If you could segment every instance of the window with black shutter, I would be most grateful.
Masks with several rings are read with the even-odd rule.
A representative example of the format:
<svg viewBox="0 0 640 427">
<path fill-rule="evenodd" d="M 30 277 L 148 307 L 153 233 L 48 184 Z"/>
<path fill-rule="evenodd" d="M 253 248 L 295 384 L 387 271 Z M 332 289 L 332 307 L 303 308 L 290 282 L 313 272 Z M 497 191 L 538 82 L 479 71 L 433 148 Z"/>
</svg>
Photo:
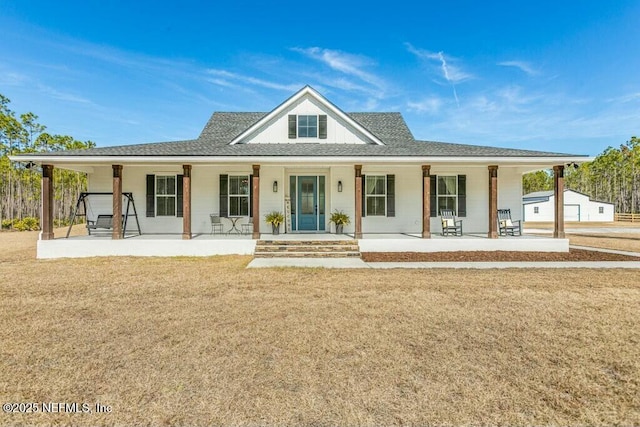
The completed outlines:
<svg viewBox="0 0 640 427">
<path fill-rule="evenodd" d="M 454 211 L 458 217 L 466 217 L 467 213 L 466 196 L 466 175 L 430 175 L 430 201 L 431 209 L 430 216 L 435 217 L 440 215 L 441 210 L 446 209 Z"/>
</svg>

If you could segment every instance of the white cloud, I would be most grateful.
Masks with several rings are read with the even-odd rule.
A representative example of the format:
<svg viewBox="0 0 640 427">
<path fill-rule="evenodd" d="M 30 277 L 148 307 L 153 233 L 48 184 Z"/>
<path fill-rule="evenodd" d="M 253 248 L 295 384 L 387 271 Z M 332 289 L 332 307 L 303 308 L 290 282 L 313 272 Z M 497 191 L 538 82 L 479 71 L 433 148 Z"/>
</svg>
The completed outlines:
<svg viewBox="0 0 640 427">
<path fill-rule="evenodd" d="M 75 95 L 70 93 L 62 92 L 56 89 L 49 86 L 37 83 L 37 88 L 43 93 L 56 99 L 69 102 L 85 104 L 92 104 L 92 102 L 86 98 Z"/>
<path fill-rule="evenodd" d="M 407 102 L 407 107 L 409 111 L 420 113 L 434 114 L 439 112 L 443 105 L 443 101 L 439 98 L 435 97 L 431 97 L 418 101 L 411 101 Z"/>
<path fill-rule="evenodd" d="M 228 87 L 232 85 L 228 80 L 232 80 L 266 88 L 280 90 L 288 92 L 294 92 L 300 89 L 305 85 L 301 84 L 282 84 L 240 74 L 230 72 L 225 70 L 215 69 L 208 69 L 206 73 L 223 78 L 221 79 L 208 79 L 208 81 L 214 84 Z"/>
<path fill-rule="evenodd" d="M 355 55 L 335 50 L 313 47 L 309 48 L 292 48 L 292 50 L 324 64 L 336 71 L 358 79 L 367 84 L 370 88 L 353 83 L 349 83 L 344 79 L 339 80 L 337 87 L 344 89 L 365 91 L 377 98 L 382 98 L 385 94 L 387 85 L 383 79 L 370 72 L 364 70 L 365 68 L 375 66 L 375 61 L 360 55 Z"/>
<path fill-rule="evenodd" d="M 2 70 L 0 73 L 0 85 L 7 86 L 20 86 L 27 82 L 29 78 L 25 75 L 20 73 L 10 71 L 6 71 Z"/>
<path fill-rule="evenodd" d="M 470 73 L 463 71 L 461 67 L 457 65 L 458 59 L 449 56 L 445 56 L 444 52 L 433 52 L 417 48 L 409 43 L 404 43 L 408 51 L 420 59 L 429 62 L 435 61 L 439 63 L 443 78 L 451 84 L 457 84 L 475 77 Z"/>
<path fill-rule="evenodd" d="M 530 63 L 523 61 L 512 60 L 510 61 L 506 61 L 500 62 L 496 65 L 508 67 L 514 67 L 519 69 L 530 76 L 540 75 L 540 71 L 534 68 Z"/>
<path fill-rule="evenodd" d="M 456 59 L 451 57 L 445 56 L 444 52 L 433 52 L 417 48 L 409 43 L 404 43 L 408 51 L 420 59 L 428 63 L 438 62 L 439 68 L 445 81 L 451 86 L 454 98 L 457 106 L 460 107 L 459 97 L 457 92 L 456 85 L 460 83 L 473 78 L 473 75 L 462 70 L 459 66 L 455 65 Z"/>
<path fill-rule="evenodd" d="M 608 99 L 607 102 L 614 103 L 627 103 L 636 101 L 640 101 L 640 92 L 635 92 L 637 93 L 633 93 L 613 98 Z"/>
</svg>

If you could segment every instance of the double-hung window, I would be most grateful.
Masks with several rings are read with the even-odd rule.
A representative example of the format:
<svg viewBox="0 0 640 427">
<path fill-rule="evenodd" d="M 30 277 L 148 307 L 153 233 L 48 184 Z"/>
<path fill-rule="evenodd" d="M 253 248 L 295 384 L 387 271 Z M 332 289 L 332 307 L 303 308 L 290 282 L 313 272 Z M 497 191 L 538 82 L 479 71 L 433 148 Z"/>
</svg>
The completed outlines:
<svg viewBox="0 0 640 427">
<path fill-rule="evenodd" d="M 443 209 L 450 210 L 457 213 L 457 176 L 437 176 L 437 187 L 438 195 L 437 193 L 438 212 L 441 212 Z"/>
<path fill-rule="evenodd" d="M 366 216 L 386 216 L 386 188 L 387 188 L 385 175 L 366 175 L 365 188 Z"/>
<path fill-rule="evenodd" d="M 156 200 L 156 216 L 176 216 L 176 201 L 177 197 L 176 184 L 176 175 L 170 175 L 166 176 L 156 175 L 156 192 L 155 196 Z"/>
<path fill-rule="evenodd" d="M 241 175 L 237 176 L 231 175 L 228 178 L 228 196 L 229 216 L 249 216 L 249 199 L 250 195 L 249 186 L 249 175 Z"/>
<path fill-rule="evenodd" d="M 466 199 L 466 175 L 430 175 L 430 205 L 431 217 L 435 217 L 441 214 L 441 210 L 452 210 L 458 217 L 466 217 L 467 206 Z"/>
</svg>

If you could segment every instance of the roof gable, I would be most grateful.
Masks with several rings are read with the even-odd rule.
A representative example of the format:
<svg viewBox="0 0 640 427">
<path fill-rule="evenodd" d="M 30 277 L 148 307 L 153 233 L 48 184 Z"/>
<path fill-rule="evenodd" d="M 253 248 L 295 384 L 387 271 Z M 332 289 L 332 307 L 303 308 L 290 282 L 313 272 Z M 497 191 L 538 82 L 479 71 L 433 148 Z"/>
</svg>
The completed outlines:
<svg viewBox="0 0 640 427">
<path fill-rule="evenodd" d="M 229 145 L 244 144 L 303 143 L 325 143 L 385 145 L 376 135 L 349 116 L 309 86 L 305 87 L 260 119 L 234 138 Z M 298 136 L 290 139 L 288 129 L 290 116 L 327 116 L 326 131 L 329 136 L 325 138 L 305 138 Z"/>
</svg>

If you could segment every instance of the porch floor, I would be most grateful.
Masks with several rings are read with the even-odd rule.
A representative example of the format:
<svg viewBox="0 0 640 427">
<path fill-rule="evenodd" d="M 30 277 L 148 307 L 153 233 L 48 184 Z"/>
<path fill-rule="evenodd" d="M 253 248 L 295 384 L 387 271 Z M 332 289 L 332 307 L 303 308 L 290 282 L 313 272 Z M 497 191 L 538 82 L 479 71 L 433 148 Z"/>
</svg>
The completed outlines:
<svg viewBox="0 0 640 427">
<path fill-rule="evenodd" d="M 194 234 L 190 240 L 183 240 L 181 234 L 159 234 L 127 235 L 125 239 L 112 240 L 110 234 L 73 236 L 69 238 L 60 237 L 53 240 L 39 240 L 37 244 L 37 258 L 87 257 L 102 256 L 186 256 L 241 255 L 253 255 L 257 240 L 252 239 L 252 235 L 204 234 Z M 569 252 L 569 239 L 554 239 L 549 237 L 532 235 L 515 236 L 502 236 L 497 239 L 490 239 L 483 233 L 472 233 L 461 236 L 443 236 L 434 233 L 430 239 L 422 239 L 419 234 L 372 234 L 364 234 L 358 241 L 360 252 L 426 252 L 481 251 L 516 251 Z M 339 235 L 327 233 L 312 233 L 306 234 L 284 233 L 279 235 L 261 234 L 261 240 L 354 240 L 353 235 Z"/>
</svg>

